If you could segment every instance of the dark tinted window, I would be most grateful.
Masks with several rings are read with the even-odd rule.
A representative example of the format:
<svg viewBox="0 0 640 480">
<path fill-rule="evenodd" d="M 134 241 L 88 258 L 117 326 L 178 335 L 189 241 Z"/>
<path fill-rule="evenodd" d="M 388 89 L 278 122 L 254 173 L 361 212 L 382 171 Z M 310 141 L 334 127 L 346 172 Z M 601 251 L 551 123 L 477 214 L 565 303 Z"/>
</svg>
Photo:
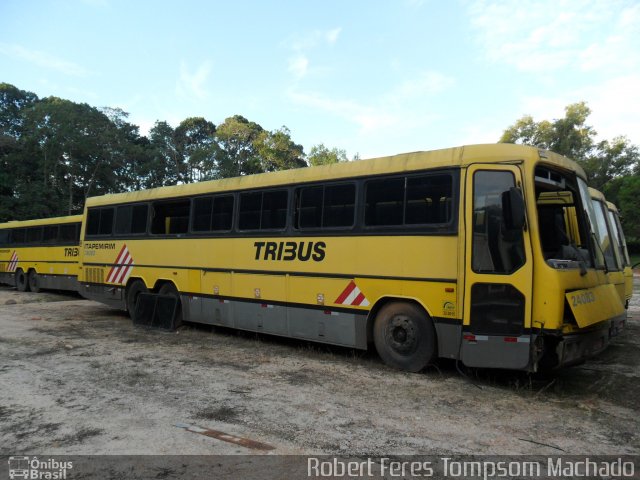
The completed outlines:
<svg viewBox="0 0 640 480">
<path fill-rule="evenodd" d="M 18 228 L 20 229 L 14 229 L 12 232 L 12 244 L 24 244 L 26 241 L 26 229 L 22 228 Z"/>
<path fill-rule="evenodd" d="M 288 191 L 284 190 L 279 191 L 265 192 L 263 195 L 261 222 L 260 229 L 282 229 L 286 227 Z"/>
<path fill-rule="evenodd" d="M 452 177 L 449 175 L 428 175 L 428 176 L 407 177 L 405 219 L 405 224 L 422 224 L 445 223 L 451 221 L 452 207 Z"/>
<path fill-rule="evenodd" d="M 183 200 L 175 201 L 171 201 L 157 202 L 153 204 L 153 215 L 151 225 L 151 234 L 182 234 L 187 232 L 189 220 L 190 204 L 190 200 Z"/>
<path fill-rule="evenodd" d="M 324 187 L 320 186 L 315 187 L 301 188 L 299 195 L 299 202 L 297 220 L 297 228 L 301 229 L 310 228 L 321 228 L 322 224 L 322 212 Z"/>
<path fill-rule="evenodd" d="M 450 223 L 452 216 L 452 176 L 447 174 L 439 175 L 431 174 L 427 175 L 387 178 L 368 181 L 366 185 L 365 226 L 427 225 L 431 224 Z"/>
<path fill-rule="evenodd" d="M 261 210 L 262 200 L 262 192 L 254 192 L 252 193 L 240 194 L 239 228 L 241 230 L 255 230 L 260 229 Z"/>
<path fill-rule="evenodd" d="M 113 227 L 114 215 L 114 208 L 111 207 L 107 208 L 99 208 L 89 209 L 87 224 L 87 236 L 100 236 L 111 235 Z"/>
<path fill-rule="evenodd" d="M 147 228 L 148 205 L 145 204 L 141 205 L 132 205 L 122 206 L 117 208 L 116 219 L 115 233 L 120 235 L 127 234 L 142 234 L 146 232 Z"/>
<path fill-rule="evenodd" d="M 234 197 L 230 195 L 224 195 L 222 196 L 198 198 L 194 200 L 194 213 L 192 230 L 196 232 L 219 231 L 230 230 L 232 225 Z"/>
<path fill-rule="evenodd" d="M 258 192 L 254 192 L 241 194 L 240 199 L 239 226 L 239 230 L 282 229 L 286 227 L 288 194 L 287 190 L 276 190 L 278 191 Z"/>
<path fill-rule="evenodd" d="M 27 237 L 26 239 L 27 243 L 32 244 L 37 244 L 42 243 L 42 241 L 43 227 L 32 227 L 27 229 Z"/>
<path fill-rule="evenodd" d="M 59 239 L 61 243 L 78 243 L 80 236 L 80 223 L 73 223 L 71 224 L 66 224 L 60 225 L 59 235 Z"/>
<path fill-rule="evenodd" d="M 326 186 L 324 191 L 323 214 L 323 228 L 352 226 L 354 222 L 355 206 L 355 185 L 351 184 Z"/>
<path fill-rule="evenodd" d="M 296 213 L 296 228 L 302 229 L 347 227 L 353 225 L 355 209 L 355 184 L 343 184 L 341 185 L 317 186 L 301 188 L 298 194 L 298 207 Z"/>
<path fill-rule="evenodd" d="M 367 181 L 366 192 L 365 225 L 369 226 L 392 225 L 403 225 L 403 209 L 405 177 Z"/>
<path fill-rule="evenodd" d="M 8 229 L 4 229 L 0 230 L 0 245 L 8 245 L 10 241 L 10 232 L 12 232 Z"/>
<path fill-rule="evenodd" d="M 58 225 L 50 225 L 44 227 L 43 236 L 43 243 L 50 244 L 55 244 L 58 238 Z"/>
<path fill-rule="evenodd" d="M 213 207 L 213 197 L 206 197 L 204 198 L 198 198 L 194 200 L 193 215 L 193 221 L 192 230 L 195 232 L 205 232 L 210 230 Z"/>
</svg>

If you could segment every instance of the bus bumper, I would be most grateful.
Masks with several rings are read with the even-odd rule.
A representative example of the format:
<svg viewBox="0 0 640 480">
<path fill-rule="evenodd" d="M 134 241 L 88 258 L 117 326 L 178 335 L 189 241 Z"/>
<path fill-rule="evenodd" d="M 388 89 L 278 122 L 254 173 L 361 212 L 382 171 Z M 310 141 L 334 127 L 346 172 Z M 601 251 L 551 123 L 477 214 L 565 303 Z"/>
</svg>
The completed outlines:
<svg viewBox="0 0 640 480">
<path fill-rule="evenodd" d="M 618 334 L 623 330 L 626 317 L 626 313 L 613 318 L 594 329 L 573 334 L 564 335 L 556 348 L 556 352 L 558 360 L 557 367 L 568 366 L 578 364 L 593 356 L 597 355 L 606 349 L 612 337 Z"/>
<path fill-rule="evenodd" d="M 126 310 L 126 304 L 124 294 L 124 288 L 120 287 L 99 285 L 80 283 L 79 286 L 78 291 L 84 298 L 102 303 L 114 308 L 119 309 Z"/>
</svg>

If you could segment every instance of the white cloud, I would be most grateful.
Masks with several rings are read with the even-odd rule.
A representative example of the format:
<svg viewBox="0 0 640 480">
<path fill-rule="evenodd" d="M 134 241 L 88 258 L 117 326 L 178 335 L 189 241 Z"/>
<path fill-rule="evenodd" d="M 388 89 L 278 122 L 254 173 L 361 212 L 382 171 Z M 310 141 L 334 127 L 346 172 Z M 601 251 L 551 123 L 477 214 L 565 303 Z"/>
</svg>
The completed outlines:
<svg viewBox="0 0 640 480">
<path fill-rule="evenodd" d="M 621 135 L 627 136 L 634 144 L 640 145 L 640 118 L 637 113 L 640 109 L 640 74 L 631 74 L 611 78 L 603 82 L 549 97 L 535 96 L 526 97 L 522 100 L 521 115 L 529 114 L 537 121 L 561 118 L 565 116 L 565 107 L 569 104 L 584 100 L 593 113 L 587 120 L 587 124 L 591 126 L 596 130 L 599 139 L 609 139 Z"/>
<path fill-rule="evenodd" d="M 58 71 L 68 75 L 83 77 L 88 76 L 89 72 L 83 67 L 77 64 L 42 51 L 30 49 L 17 44 L 0 43 L 0 54 L 11 56 L 35 65 L 41 67 Z"/>
<path fill-rule="evenodd" d="M 378 134 L 384 131 L 389 134 L 389 129 L 400 129 L 405 131 L 420 129 L 434 121 L 436 117 L 428 108 L 415 108 L 418 103 L 429 102 L 432 96 L 443 91 L 455 83 L 453 79 L 437 72 L 424 72 L 409 80 L 405 81 L 365 103 L 352 99 L 340 99 L 313 92 L 303 92 L 296 89 L 290 90 L 288 94 L 291 101 L 296 105 L 327 113 L 347 122 L 356 127 L 359 135 Z"/>
<path fill-rule="evenodd" d="M 330 30 L 325 33 L 325 38 L 328 44 L 332 45 L 336 43 L 340 34 L 342 29 L 340 28 L 337 28 Z"/>
<path fill-rule="evenodd" d="M 450 87 L 455 83 L 454 79 L 439 72 L 427 71 L 419 74 L 403 82 L 392 90 L 390 96 L 393 100 L 398 101 L 415 100 L 421 97 L 427 96 L 442 92 Z"/>
<path fill-rule="evenodd" d="M 586 70 L 607 67 L 623 68 L 630 62 L 637 63 L 640 53 L 639 37 L 640 6 L 629 0 L 602 1 L 598 0 L 507 0 L 503 1 L 477 0 L 469 4 L 468 12 L 480 46 L 486 59 L 492 62 L 509 64 L 524 72 L 549 71 L 567 67 L 578 67 Z"/>
<path fill-rule="evenodd" d="M 327 30 L 315 30 L 302 35 L 298 35 L 291 38 L 286 42 L 285 46 L 294 53 L 288 60 L 288 72 L 293 76 L 296 81 L 301 79 L 307 76 L 310 70 L 310 65 L 309 52 L 315 49 L 325 46 L 332 46 L 336 44 L 339 38 L 342 28 L 338 27 Z"/>
<path fill-rule="evenodd" d="M 212 71 L 212 66 L 210 61 L 203 61 L 194 72 L 190 71 L 184 62 L 181 64 L 179 76 L 176 86 L 176 91 L 178 95 L 185 97 L 193 97 L 196 99 L 201 100 L 209 97 L 209 93 L 206 88 L 206 84 Z"/>
<path fill-rule="evenodd" d="M 289 59 L 289 64 L 288 71 L 293 74 L 296 79 L 300 79 L 307 75 L 309 64 L 309 60 L 305 55 L 299 54 Z"/>
</svg>

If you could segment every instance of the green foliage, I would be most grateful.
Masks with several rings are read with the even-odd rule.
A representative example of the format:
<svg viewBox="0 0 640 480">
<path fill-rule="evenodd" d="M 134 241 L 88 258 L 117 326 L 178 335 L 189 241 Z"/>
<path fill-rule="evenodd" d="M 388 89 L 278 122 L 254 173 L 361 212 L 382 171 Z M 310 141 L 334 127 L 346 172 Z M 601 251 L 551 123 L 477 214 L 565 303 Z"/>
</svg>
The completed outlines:
<svg viewBox="0 0 640 480">
<path fill-rule="evenodd" d="M 640 176 L 635 175 L 633 176 L 628 176 L 622 179 L 618 194 L 618 207 L 620 210 L 626 238 L 627 237 L 636 241 L 640 239 Z"/>
<path fill-rule="evenodd" d="M 313 166 L 325 165 L 347 161 L 346 151 L 338 148 L 329 149 L 323 143 L 312 147 L 308 156 L 309 163 Z"/>
<path fill-rule="evenodd" d="M 258 124 L 238 115 L 228 118 L 218 126 L 202 117 L 185 118 L 175 129 L 165 121 L 157 121 L 147 136 L 141 136 L 138 127 L 128 122 L 128 114 L 121 109 L 108 107 L 98 108 L 54 97 L 39 99 L 37 95 L 0 82 L 0 222 L 16 219 L 40 218 L 80 212 L 87 197 L 97 195 L 294 168 L 307 167 L 303 147 L 292 140 L 290 131 L 285 126 L 270 132 Z M 345 152 L 333 148 L 332 152 L 340 162 L 346 159 Z"/>
<path fill-rule="evenodd" d="M 621 136 L 608 140 L 596 141 L 596 132 L 593 127 L 586 124 L 591 111 L 583 101 L 565 107 L 565 117 L 551 121 L 545 120 L 536 123 L 531 116 L 524 116 L 505 130 L 499 142 L 527 144 L 550 150 L 568 157 L 576 161 L 584 168 L 591 186 L 603 192 L 608 200 L 616 204 L 621 212 L 626 235 L 632 238 L 640 238 L 640 199 L 640 191 L 635 189 L 640 181 L 640 150 L 638 146 L 631 144 L 628 138 Z"/>
</svg>

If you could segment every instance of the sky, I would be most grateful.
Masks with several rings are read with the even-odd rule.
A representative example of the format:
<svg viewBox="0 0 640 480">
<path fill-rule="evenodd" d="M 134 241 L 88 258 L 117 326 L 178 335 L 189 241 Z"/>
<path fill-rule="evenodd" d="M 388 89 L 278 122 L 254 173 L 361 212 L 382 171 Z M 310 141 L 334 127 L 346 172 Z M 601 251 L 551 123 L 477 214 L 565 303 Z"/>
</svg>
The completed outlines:
<svg viewBox="0 0 640 480">
<path fill-rule="evenodd" d="M 107 0 L 0 0 L 0 80 L 43 97 L 55 96 L 95 106 L 122 108 L 145 135 L 158 119 L 175 127 L 187 117 L 204 117 L 217 125 L 237 113 L 271 131 L 286 125 L 294 142 L 302 144 L 307 154 L 318 143 L 364 158 L 477 143 L 495 143 L 506 128 L 527 113 L 537 120 L 561 118 L 567 105 L 585 100 L 593 112 L 588 121 L 602 140 L 625 134 L 633 144 L 640 144 L 640 0 L 394 0 L 237 0 L 181 1 Z"/>
</svg>

